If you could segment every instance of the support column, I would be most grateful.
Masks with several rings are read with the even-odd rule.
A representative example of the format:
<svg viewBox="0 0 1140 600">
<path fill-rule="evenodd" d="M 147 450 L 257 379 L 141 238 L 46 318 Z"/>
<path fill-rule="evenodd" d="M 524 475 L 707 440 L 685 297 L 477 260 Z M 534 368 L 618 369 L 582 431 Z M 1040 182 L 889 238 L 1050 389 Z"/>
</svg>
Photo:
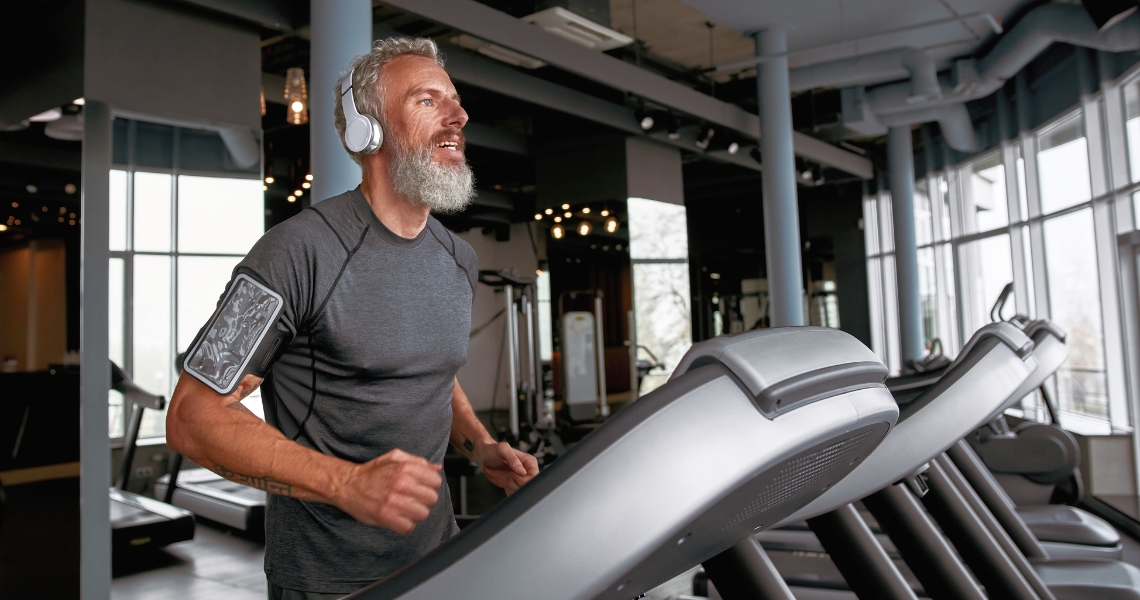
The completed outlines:
<svg viewBox="0 0 1140 600">
<path fill-rule="evenodd" d="M 334 87 L 354 56 L 368 52 L 372 41 L 372 12 L 370 0 L 311 0 L 311 62 L 309 77 L 311 155 L 311 172 L 314 176 L 311 199 L 314 203 L 354 188 L 361 182 L 361 171 L 344 149 L 334 127 L 333 111 L 335 98 Z"/>
<path fill-rule="evenodd" d="M 84 137 L 82 147 L 81 186 L 81 212 L 83 223 L 81 230 L 80 302 L 81 335 L 80 339 L 81 445 L 80 485 L 81 537 L 80 594 L 84 600 L 104 600 L 110 598 L 111 562 L 110 511 L 108 490 L 111 480 L 107 403 L 110 384 L 108 316 L 109 230 L 109 174 L 112 163 L 112 117 L 110 105 L 87 97 L 84 109 Z"/>
<path fill-rule="evenodd" d="M 784 31 L 772 29 L 754 33 L 756 56 L 770 58 L 758 64 L 758 99 L 761 128 L 760 146 L 763 163 L 763 204 L 765 227 L 767 278 L 770 303 L 771 325 L 775 327 L 804 325 L 803 277 L 799 231 L 797 194 L 792 129 L 786 37 Z"/>
<path fill-rule="evenodd" d="M 913 144 L 909 127 L 891 127 L 888 134 L 888 153 L 892 201 L 898 305 L 899 309 L 900 346 L 903 369 L 906 370 L 907 360 L 920 361 L 925 356 L 923 339 L 922 318 L 918 273 L 914 212 L 914 173 Z"/>
</svg>

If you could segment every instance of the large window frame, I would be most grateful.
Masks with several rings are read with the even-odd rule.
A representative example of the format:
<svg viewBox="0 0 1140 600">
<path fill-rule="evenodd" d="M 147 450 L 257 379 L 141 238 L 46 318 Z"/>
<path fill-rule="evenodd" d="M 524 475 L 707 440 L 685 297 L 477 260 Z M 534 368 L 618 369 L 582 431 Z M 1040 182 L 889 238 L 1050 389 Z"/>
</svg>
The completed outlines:
<svg viewBox="0 0 1140 600">
<path fill-rule="evenodd" d="M 178 325 L 179 311 L 179 258 L 188 257 L 226 258 L 240 261 L 246 254 L 229 252 L 187 252 L 179 250 L 179 210 L 181 177 L 207 177 L 261 182 L 260 174 L 192 170 L 179 167 L 180 128 L 173 128 L 174 159 L 171 168 L 137 166 L 135 158 L 135 121 L 130 121 L 127 130 L 127 163 L 113 163 L 111 176 L 115 177 L 117 173 L 125 173 L 126 184 L 125 249 L 110 250 L 110 260 L 123 263 L 121 290 L 111 289 L 112 298 L 120 292 L 122 314 L 117 316 L 122 330 L 109 332 L 111 339 L 122 339 L 122 367 L 129 373 L 135 373 L 136 360 L 134 344 L 135 326 L 135 264 L 138 257 L 164 257 L 170 261 L 169 316 L 169 362 L 169 389 L 149 390 L 169 398 L 178 379 L 172 359 L 179 353 Z M 170 251 L 135 250 L 135 176 L 140 173 L 150 173 L 170 176 Z M 121 396 L 111 391 L 109 403 L 111 426 L 109 433 L 112 444 L 121 444 L 129 423 L 129 414 L 121 408 Z M 139 439 L 162 440 L 166 435 L 153 435 L 154 419 L 164 419 L 165 411 L 147 411 Z M 247 399 L 250 404 L 260 410 L 259 401 Z M 113 328 L 117 318 L 112 317 L 108 326 Z M 264 229 L 264 220 L 258 224 Z M 117 303 L 111 302 L 112 311 Z"/>
<path fill-rule="evenodd" d="M 964 313 L 967 275 L 961 253 L 966 245 L 1000 236 L 1008 236 L 1017 312 L 1031 317 L 1051 315 L 1050 278 L 1046 262 L 1045 224 L 1086 210 L 1091 217 L 1096 256 L 1097 294 L 1100 300 L 1107 412 L 1105 419 L 1086 419 L 1077 413 L 1061 415 L 1067 427 L 1084 434 L 1138 433 L 1132 422 L 1140 396 L 1140 274 L 1137 263 L 1138 221 L 1136 197 L 1140 197 L 1140 178 L 1130 173 L 1129 141 L 1124 139 L 1126 116 L 1125 90 L 1129 86 L 1140 86 L 1140 65 L 1115 81 L 1105 82 L 1100 92 L 1083 96 L 1077 105 L 1036 128 L 1000 143 L 997 149 L 976 155 L 918 179 L 930 194 L 935 238 L 919 246 L 919 250 L 949 246 L 953 251 L 950 265 L 935 259 L 937 289 L 941 300 L 949 289 L 954 295 L 954 343 L 942 343 L 947 354 L 952 356 L 972 332 Z M 898 372 L 897 298 L 894 293 L 893 249 L 889 194 L 886 190 L 864 197 L 864 223 L 868 261 L 873 348 L 894 372 Z M 1038 160 L 1040 136 L 1076 117 L 1087 148 L 1090 196 L 1087 200 L 1046 213 L 1042 208 Z M 982 231 L 965 231 L 963 224 L 964 203 L 962 181 L 971 166 L 994 155 L 999 152 L 1004 171 L 1007 224 Z M 941 240 L 945 213 L 938 204 L 941 190 L 950 202 L 950 239 Z M 1044 412 L 1030 397 L 1021 415 L 1031 418 Z M 939 306 L 939 321 L 950 316 Z M 943 176 L 948 185 L 940 189 L 936 183 Z M 1140 438 L 1134 442 L 1140 459 Z"/>
</svg>

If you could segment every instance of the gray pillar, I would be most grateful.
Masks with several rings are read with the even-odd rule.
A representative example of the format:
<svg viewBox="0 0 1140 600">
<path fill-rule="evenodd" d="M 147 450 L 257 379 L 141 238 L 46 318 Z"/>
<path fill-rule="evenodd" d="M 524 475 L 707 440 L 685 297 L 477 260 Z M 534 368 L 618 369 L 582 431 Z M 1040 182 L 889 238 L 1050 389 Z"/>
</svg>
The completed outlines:
<svg viewBox="0 0 1140 600">
<path fill-rule="evenodd" d="M 920 360 L 925 356 L 923 339 L 922 318 L 918 273 L 914 212 L 914 172 L 913 145 L 909 126 L 891 127 L 888 134 L 888 154 L 893 214 L 898 305 L 901 356 L 904 366 L 907 360 Z"/>
<path fill-rule="evenodd" d="M 80 354 L 81 358 L 81 460 L 80 477 L 81 511 L 81 596 L 84 600 L 104 600 L 110 598 L 111 550 L 108 489 L 111 479 L 107 405 L 110 382 L 108 327 L 109 219 L 109 173 L 112 162 L 112 113 L 108 104 L 87 98 L 84 110 L 84 137 L 82 147 L 81 186 L 81 278 L 80 282 L 81 318 Z"/>
<path fill-rule="evenodd" d="M 335 85 L 353 57 L 368 52 L 372 41 L 372 9 L 370 0 L 311 0 L 311 51 L 309 81 L 311 149 L 311 171 L 314 177 L 310 201 L 317 202 L 356 187 L 361 181 L 360 169 L 349 157 L 335 131 L 333 116 Z"/>
<path fill-rule="evenodd" d="M 758 93 L 761 128 L 760 146 L 763 163 L 763 203 L 765 226 L 767 276 L 770 303 L 771 325 L 775 327 L 804 325 L 803 288 L 794 151 L 793 146 L 788 67 L 785 36 L 782 30 L 766 30 L 754 34 L 757 56 L 774 56 L 758 65 Z"/>
</svg>

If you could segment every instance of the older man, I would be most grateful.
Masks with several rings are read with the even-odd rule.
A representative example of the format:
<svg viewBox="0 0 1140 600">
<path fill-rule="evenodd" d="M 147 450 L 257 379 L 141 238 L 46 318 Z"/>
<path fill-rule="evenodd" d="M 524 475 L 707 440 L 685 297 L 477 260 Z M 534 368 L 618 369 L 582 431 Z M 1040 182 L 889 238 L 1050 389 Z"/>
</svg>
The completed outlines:
<svg viewBox="0 0 1140 600">
<path fill-rule="evenodd" d="M 539 472 L 535 458 L 493 440 L 476 417 L 455 376 L 466 357 L 477 265 L 474 250 L 430 215 L 431 211 L 460 211 L 474 195 L 474 179 L 464 156 L 463 127 L 468 119 L 434 42 L 426 39 L 393 38 L 376 42 L 370 53 L 356 58 L 350 67 L 351 81 L 337 87 L 336 126 L 344 141 L 346 109 L 375 117 L 385 138 L 379 148 L 355 148 L 351 130 L 345 147 L 362 169 L 361 187 L 319 203 L 267 232 L 236 269 L 217 310 L 190 347 L 167 416 L 167 438 L 172 448 L 231 480 L 268 491 L 265 569 L 273 598 L 340 597 L 394 571 L 458 532 L 440 466 L 449 441 L 478 464 L 490 480 L 511 494 Z M 260 420 L 239 403 L 261 384 L 267 422 Z"/>
</svg>

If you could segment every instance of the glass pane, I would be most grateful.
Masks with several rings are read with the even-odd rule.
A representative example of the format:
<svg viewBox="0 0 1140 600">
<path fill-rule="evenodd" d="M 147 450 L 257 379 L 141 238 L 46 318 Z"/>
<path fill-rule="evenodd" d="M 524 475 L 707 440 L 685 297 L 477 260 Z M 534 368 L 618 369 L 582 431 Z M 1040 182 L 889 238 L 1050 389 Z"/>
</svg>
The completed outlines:
<svg viewBox="0 0 1140 600">
<path fill-rule="evenodd" d="M 1002 234 L 966 244 L 961 246 L 959 256 L 962 282 L 964 286 L 963 297 L 964 339 L 968 339 L 975 331 L 991 321 L 990 310 L 998 299 L 1003 288 L 1013 280 L 1009 234 Z"/>
<path fill-rule="evenodd" d="M 1132 83 L 1125 88 L 1126 127 L 1126 137 L 1131 178 L 1131 182 L 1140 182 L 1140 79 Z"/>
<path fill-rule="evenodd" d="M 917 245 L 921 246 L 929 244 L 933 242 L 933 219 L 930 196 L 929 197 L 927 181 L 924 179 L 917 182 L 915 186 L 914 207 L 914 211 L 916 230 L 916 241 Z"/>
<path fill-rule="evenodd" d="M 940 240 L 951 240 L 951 217 L 949 191 L 949 187 L 945 175 L 941 174 L 937 178 L 940 191 L 941 203 L 941 235 Z"/>
<path fill-rule="evenodd" d="M 1008 222 L 1008 212 L 1005 189 L 1005 173 L 1000 154 L 995 153 L 962 168 L 960 175 L 961 186 L 963 231 L 966 235 L 978 232 L 987 231 L 1006 226 Z"/>
<path fill-rule="evenodd" d="M 169 252 L 171 248 L 171 188 L 172 176 L 167 174 L 137 172 L 134 176 L 134 250 L 139 251 Z"/>
<path fill-rule="evenodd" d="M 134 259 L 133 286 L 133 361 L 132 378 L 140 387 L 150 392 L 170 397 L 173 387 L 173 357 L 171 353 L 171 258 L 167 256 L 154 256 L 136 255 Z M 165 411 L 147 410 L 144 416 L 139 438 L 160 436 L 164 434 Z"/>
<path fill-rule="evenodd" d="M 628 204 L 630 240 L 629 246 L 631 259 L 673 259 L 688 260 L 688 248 L 686 211 L 684 206 L 639 198 L 628 198 Z"/>
<path fill-rule="evenodd" d="M 210 177 L 178 176 L 178 248 L 180 252 L 223 254 L 245 254 L 264 233 L 264 204 L 262 184 L 259 180 L 237 179 Z"/>
<path fill-rule="evenodd" d="M 540 351 L 540 358 L 543 362 L 552 360 L 552 326 L 550 280 L 550 271 L 540 271 L 536 279 L 537 301 L 537 311 L 539 323 Z"/>
<path fill-rule="evenodd" d="M 1044 225 L 1045 254 L 1051 315 L 1052 319 L 1068 332 L 1067 340 L 1071 351 L 1070 357 L 1058 371 L 1057 390 L 1059 407 L 1063 410 L 1108 419 L 1108 411 L 1102 325 L 1092 213 L 1090 208 L 1047 221 Z"/>
<path fill-rule="evenodd" d="M 1091 199 L 1091 188 L 1086 140 L 1083 135 L 1083 120 L 1078 113 L 1039 135 L 1038 165 L 1040 184 L 1040 194 L 1042 213 L 1047 214 Z"/>
<path fill-rule="evenodd" d="M 1035 317 L 1037 313 L 1036 302 L 1036 292 L 1030 236 L 1030 232 L 1028 226 L 1023 226 L 1021 233 L 1021 237 L 1023 249 L 1024 265 L 1024 270 L 1027 282 L 1028 316 Z"/>
<path fill-rule="evenodd" d="M 1019 207 L 1019 219 L 1023 221 L 1028 219 L 1029 214 L 1028 207 L 1028 200 L 1026 179 L 1025 164 L 1022 147 L 1019 142 L 1015 147 L 1016 159 L 1017 183 Z"/>
<path fill-rule="evenodd" d="M 879 204 L 880 234 L 881 251 L 885 253 L 894 252 L 893 223 L 893 205 L 891 196 L 889 192 L 881 192 Z"/>
<path fill-rule="evenodd" d="M 865 197 L 863 201 L 864 211 L 864 222 L 863 220 L 866 252 L 870 256 L 876 255 L 880 252 L 879 239 L 879 234 L 877 206 L 877 198 L 873 197 Z"/>
<path fill-rule="evenodd" d="M 124 359 L 124 263 L 123 259 L 111 258 L 109 262 L 109 317 L 108 321 L 109 347 L 109 358 L 121 367 L 125 364 Z M 124 417 L 122 411 L 122 395 L 117 391 L 109 390 L 109 429 L 108 433 L 111 438 L 120 438 L 124 436 Z"/>
<path fill-rule="evenodd" d="M 939 332 L 940 328 L 939 324 L 937 287 L 935 257 L 935 247 L 919 248 L 917 253 L 920 299 L 924 339 L 924 345 L 929 351 L 932 339 L 940 337 Z"/>
<path fill-rule="evenodd" d="M 115 251 L 127 250 L 127 197 L 128 193 L 127 178 L 127 172 L 122 170 L 111 170 L 110 175 L 110 192 L 109 207 L 110 217 L 109 226 L 110 250 Z"/>
<path fill-rule="evenodd" d="M 895 256 L 891 254 L 883 257 L 883 269 L 885 321 L 885 331 L 888 360 L 886 363 L 892 374 L 898 374 L 901 370 L 900 352 L 899 345 L 900 340 L 897 293 L 897 278 L 895 264 Z"/>
<path fill-rule="evenodd" d="M 883 304 L 883 282 L 880 258 L 873 258 L 868 260 L 868 285 L 872 349 L 879 359 L 885 363 L 888 359 L 886 347 L 883 315 L 886 313 Z"/>
<path fill-rule="evenodd" d="M 177 313 L 177 349 L 179 353 L 184 352 L 202 327 L 214 312 L 236 265 L 240 262 L 241 257 L 208 257 L 180 256 L 177 260 L 178 293 Z"/>
<path fill-rule="evenodd" d="M 943 244 L 936 257 L 942 261 L 941 269 L 944 274 L 942 287 L 940 295 L 940 309 L 941 320 L 940 337 L 943 343 L 944 353 L 948 356 L 955 356 L 960 346 L 960 341 L 958 335 L 958 326 L 956 288 L 954 275 L 955 271 L 951 244 Z"/>
<path fill-rule="evenodd" d="M 667 372 L 676 367 L 684 354 L 692 344 L 690 306 L 689 268 L 687 264 L 645 264 L 633 263 L 635 317 L 637 328 L 638 344 L 646 347 L 664 364 Z"/>
</svg>

